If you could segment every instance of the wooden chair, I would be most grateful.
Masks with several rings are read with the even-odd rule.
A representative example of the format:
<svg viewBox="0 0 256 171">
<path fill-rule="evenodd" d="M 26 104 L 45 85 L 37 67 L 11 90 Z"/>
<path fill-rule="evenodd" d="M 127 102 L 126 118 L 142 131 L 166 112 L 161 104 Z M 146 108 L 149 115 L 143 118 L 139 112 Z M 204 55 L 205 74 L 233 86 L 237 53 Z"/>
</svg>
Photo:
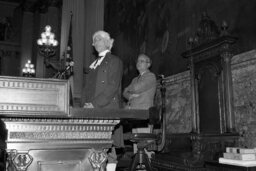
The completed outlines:
<svg viewBox="0 0 256 171">
<path fill-rule="evenodd" d="M 150 133 L 135 133 L 131 136 L 130 140 L 135 143 L 137 143 L 137 146 L 138 150 L 134 157 L 130 166 L 129 171 L 142 170 L 146 169 L 148 171 L 152 171 L 152 170 L 149 159 L 146 153 L 145 152 L 145 148 L 146 148 L 152 143 L 157 140 L 157 138 L 156 134 Z"/>
<path fill-rule="evenodd" d="M 149 123 L 155 125 L 160 124 L 161 132 L 161 134 L 149 133 L 132 133 L 130 137 L 130 141 L 131 141 L 138 144 L 137 145 L 138 150 L 133 159 L 131 164 L 129 168 L 129 171 L 142 170 L 153 171 L 152 167 L 151 166 L 150 161 L 147 154 L 145 153 L 145 149 L 146 149 L 153 144 L 156 144 L 155 149 L 156 151 L 160 151 L 163 149 L 165 142 L 165 125 L 166 123 L 164 114 L 165 112 L 165 93 L 164 80 L 164 76 L 161 75 L 160 82 L 161 99 L 161 103 L 160 107 L 151 107 L 149 110 L 149 115 L 154 117 L 150 117 Z"/>
</svg>

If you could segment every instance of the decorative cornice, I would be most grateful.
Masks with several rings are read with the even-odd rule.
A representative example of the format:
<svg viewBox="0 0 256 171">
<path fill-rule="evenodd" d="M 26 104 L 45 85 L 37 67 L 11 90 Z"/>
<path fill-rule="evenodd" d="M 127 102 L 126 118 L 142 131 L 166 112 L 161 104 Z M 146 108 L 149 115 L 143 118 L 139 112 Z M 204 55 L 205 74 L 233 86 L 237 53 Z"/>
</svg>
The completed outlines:
<svg viewBox="0 0 256 171">
<path fill-rule="evenodd" d="M 178 84 L 185 81 L 189 81 L 190 79 L 190 71 L 186 71 L 173 75 L 166 77 L 164 80 L 165 85 Z"/>
<path fill-rule="evenodd" d="M 101 145 L 108 145 L 113 144 L 113 140 L 111 139 L 97 140 L 99 139 L 89 139 L 91 140 L 85 139 L 75 139 L 77 140 L 72 139 L 68 140 L 65 139 L 59 140 L 60 139 L 53 141 L 48 141 L 46 142 L 49 148 L 50 147 L 54 147 L 56 150 L 56 144 L 60 146 L 69 146 L 70 144 L 74 144 L 79 145 L 83 144 L 92 145 L 90 144 L 96 145 L 94 144 Z M 23 140 L 22 143 L 20 140 L 14 141 L 16 140 L 12 140 L 11 142 L 8 141 L 10 148 L 10 144 L 20 143 L 25 144 L 31 143 L 33 145 L 42 144 L 46 143 L 43 141 L 36 141 L 38 142 L 32 141 L 27 141 Z M 11 151 L 11 149 L 6 149 L 7 152 Z"/>
<path fill-rule="evenodd" d="M 28 125 L 31 126 L 41 126 L 37 124 L 50 124 L 48 125 L 55 124 L 79 124 L 77 125 L 84 124 L 82 125 L 87 124 L 92 125 L 90 124 L 97 125 L 115 125 L 119 123 L 121 121 L 117 120 L 113 120 L 91 119 L 77 119 L 71 118 L 67 119 L 55 118 L 17 118 L 11 117 L 13 118 L 2 118 L 0 119 L 8 125 L 12 125 L 12 124 L 17 126 L 18 123 L 35 124 L 33 125 Z M 55 125 L 53 126 L 57 126 L 59 125 Z M 27 125 L 26 125 L 27 127 L 29 126 Z"/>
<path fill-rule="evenodd" d="M 27 111 L 32 111 L 36 112 L 36 111 L 40 112 L 45 111 L 58 111 L 61 109 L 57 106 L 51 105 L 31 105 L 27 104 L 29 105 L 23 104 L 2 104 L 4 103 L 0 104 L 0 112 L 2 109 L 5 113 L 9 113 L 6 111 L 20 111 L 18 112 Z M 2 113 L 1 111 L 0 113 Z"/>
<path fill-rule="evenodd" d="M 14 142 L 32 141 L 53 140 L 76 140 L 105 139 L 111 139 L 112 131 L 114 130 L 114 126 L 119 123 L 119 120 L 110 120 L 76 119 L 53 119 L 55 118 L 50 119 L 46 119 L 18 118 L 2 118 L 1 120 L 4 122 L 8 131 L 7 142 Z"/>
<path fill-rule="evenodd" d="M 41 83 L 35 82 L 28 82 L 17 80 L 12 80 L 14 81 L 8 80 L 1 80 L 0 83 L 0 88 L 6 88 L 4 87 L 13 88 L 19 88 L 36 89 L 56 89 L 59 85 L 57 84 L 47 83 L 39 82 Z"/>
<path fill-rule="evenodd" d="M 22 140 L 30 141 L 29 140 L 35 141 L 40 140 L 59 140 L 82 139 L 111 139 L 111 136 L 112 132 L 70 132 L 62 132 L 52 131 L 50 132 L 10 132 L 8 136 L 8 142 L 10 142 L 13 140 L 15 141 Z"/>
<path fill-rule="evenodd" d="M 72 126 L 67 125 L 63 125 L 55 126 L 51 125 L 43 126 L 45 125 L 40 126 L 30 125 L 26 125 L 26 126 L 14 124 L 15 125 L 8 125 L 7 128 L 8 129 L 11 131 L 18 131 L 22 130 L 22 132 L 25 132 L 33 130 L 34 132 L 47 131 L 70 131 L 74 132 L 79 131 L 88 131 L 86 132 L 97 131 L 108 132 L 113 130 L 113 126 L 102 126 L 98 125 L 86 126 L 78 126 L 70 125 Z"/>
</svg>

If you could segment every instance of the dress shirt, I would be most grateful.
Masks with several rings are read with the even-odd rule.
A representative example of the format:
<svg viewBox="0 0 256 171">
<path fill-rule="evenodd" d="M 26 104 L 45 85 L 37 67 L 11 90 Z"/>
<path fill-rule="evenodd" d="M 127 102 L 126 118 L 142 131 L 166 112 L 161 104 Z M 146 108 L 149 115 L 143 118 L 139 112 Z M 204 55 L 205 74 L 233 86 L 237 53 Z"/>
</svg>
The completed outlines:
<svg viewBox="0 0 256 171">
<path fill-rule="evenodd" d="M 142 75 L 148 71 L 143 71 L 145 72 L 140 73 L 137 78 L 139 80 Z"/>
<path fill-rule="evenodd" d="M 98 65 L 99 66 L 101 64 L 105 57 L 108 52 L 111 52 L 109 50 L 105 50 L 105 51 L 99 53 L 99 57 L 88 67 L 91 69 L 96 69 Z"/>
</svg>

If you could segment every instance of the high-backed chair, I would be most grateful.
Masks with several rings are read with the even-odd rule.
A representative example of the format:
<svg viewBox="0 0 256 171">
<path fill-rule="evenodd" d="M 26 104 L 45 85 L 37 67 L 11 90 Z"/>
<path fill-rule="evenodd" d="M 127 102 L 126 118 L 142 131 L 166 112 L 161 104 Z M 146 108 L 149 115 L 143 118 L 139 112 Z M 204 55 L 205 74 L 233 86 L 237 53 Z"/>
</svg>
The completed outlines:
<svg viewBox="0 0 256 171">
<path fill-rule="evenodd" d="M 236 38 L 228 34 L 227 26 L 224 22 L 221 31 L 212 19 L 205 13 L 203 13 L 199 26 L 195 34 L 196 38 L 189 39 L 189 49 L 180 55 L 188 59 L 189 65 L 189 80 L 180 82 L 173 79 L 173 84 L 182 85 L 186 82 L 190 82 L 190 95 L 184 95 L 185 86 L 176 96 L 184 96 L 186 101 L 191 103 L 190 110 L 185 106 L 179 106 L 179 119 L 190 119 L 185 123 L 191 125 L 190 132 L 186 132 L 184 128 L 178 130 L 185 133 L 174 133 L 172 130 L 168 135 L 168 141 L 170 138 L 172 142 L 167 144 L 163 154 L 155 154 L 155 158 L 151 160 L 151 165 L 158 170 L 202 171 L 205 170 L 205 161 L 214 161 L 218 162 L 219 157 L 223 156 L 226 147 L 236 146 L 238 135 L 235 131 L 235 118 L 233 110 L 233 100 L 231 64 L 231 60 L 235 47 Z M 175 101 L 175 97 L 170 96 L 170 102 Z M 170 109 L 175 106 L 170 103 Z M 188 112 L 190 116 L 183 116 Z M 171 116 L 176 116 L 175 113 Z"/>
<path fill-rule="evenodd" d="M 154 150 L 159 151 L 163 149 L 165 142 L 165 115 L 164 117 L 165 109 L 165 88 L 163 84 L 164 83 L 163 81 L 164 77 L 165 76 L 161 75 L 160 80 L 161 104 L 159 108 L 155 106 L 150 108 L 149 111 L 150 116 L 154 116 L 155 117 L 150 117 L 149 123 L 153 125 L 160 125 L 161 130 L 161 134 L 156 134 L 152 132 L 150 133 L 132 133 L 129 140 L 137 144 L 137 148 L 138 148 L 137 152 L 135 155 L 129 168 L 129 171 L 134 171 L 138 169 L 145 169 L 148 171 L 152 171 L 152 168 L 148 156 L 145 152 L 145 148 L 146 150 L 149 146 L 153 147 L 151 146 L 155 143 Z"/>
</svg>

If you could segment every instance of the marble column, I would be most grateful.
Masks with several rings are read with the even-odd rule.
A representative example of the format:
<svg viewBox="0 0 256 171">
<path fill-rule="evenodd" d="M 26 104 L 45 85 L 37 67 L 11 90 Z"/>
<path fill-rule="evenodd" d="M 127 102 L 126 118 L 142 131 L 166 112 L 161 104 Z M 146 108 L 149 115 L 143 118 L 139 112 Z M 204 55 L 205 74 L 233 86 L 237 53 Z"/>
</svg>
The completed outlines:
<svg viewBox="0 0 256 171">
<path fill-rule="evenodd" d="M 225 44 L 221 47 L 223 48 L 223 53 L 222 51 L 221 56 L 223 60 L 223 68 L 224 82 L 225 90 L 224 88 L 225 98 L 225 104 L 226 122 L 226 131 L 229 132 L 234 132 L 235 130 L 235 121 L 233 108 L 233 87 L 232 83 L 231 64 L 231 59 L 233 55 L 230 51 L 230 47 L 231 48 L 229 44 Z"/>
</svg>

